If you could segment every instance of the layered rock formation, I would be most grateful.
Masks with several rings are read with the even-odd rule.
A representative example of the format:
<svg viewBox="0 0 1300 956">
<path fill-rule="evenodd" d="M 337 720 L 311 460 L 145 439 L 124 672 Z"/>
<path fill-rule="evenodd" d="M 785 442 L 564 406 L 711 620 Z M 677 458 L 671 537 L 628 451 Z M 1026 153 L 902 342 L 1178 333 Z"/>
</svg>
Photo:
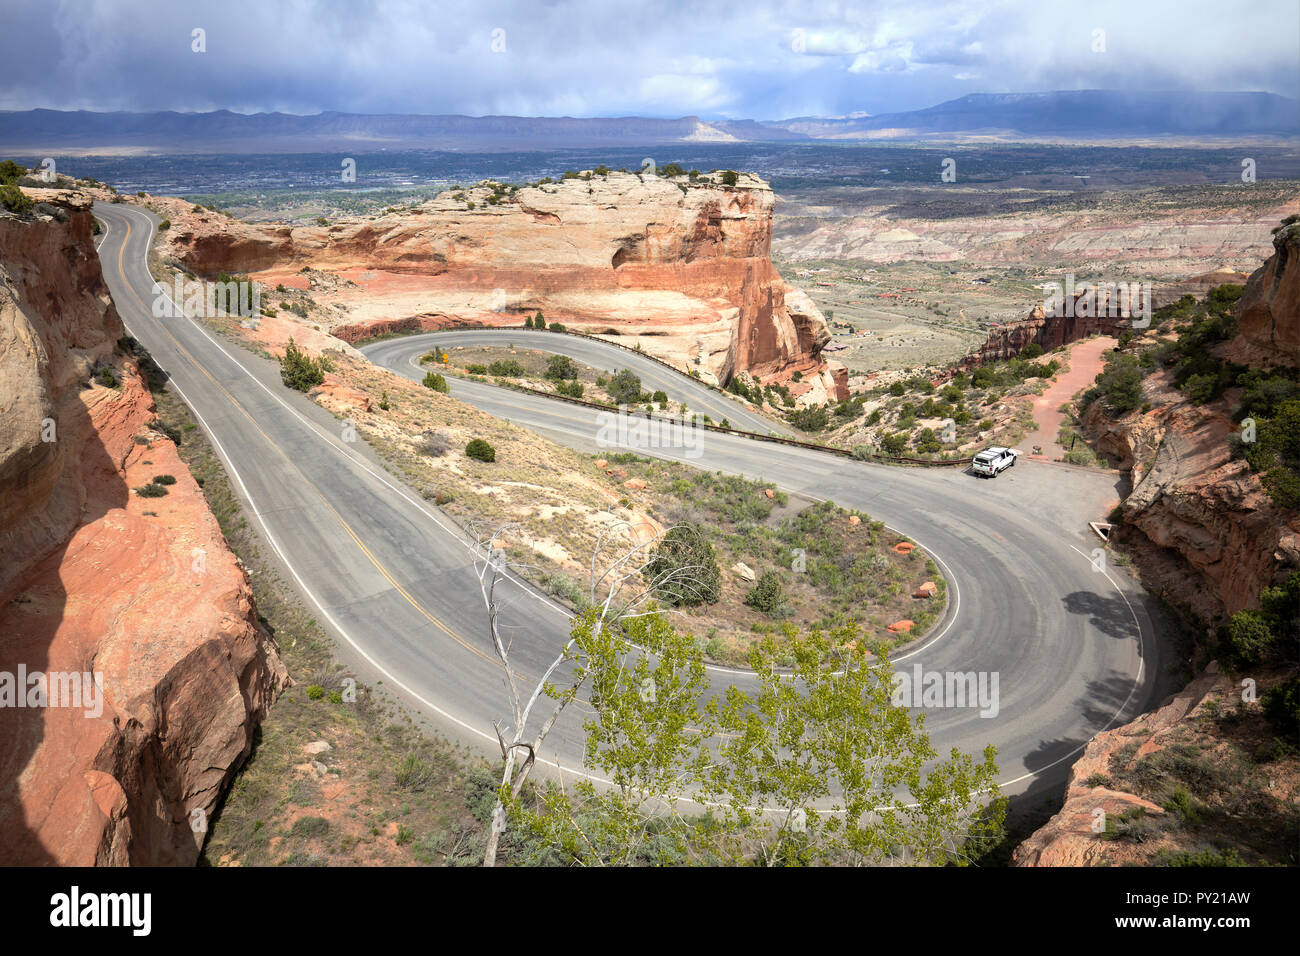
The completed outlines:
<svg viewBox="0 0 1300 956">
<path fill-rule="evenodd" d="M 1105 315 L 1084 316 L 1072 315 L 1046 315 L 1042 305 L 1037 305 L 1026 319 L 992 328 L 983 344 L 959 363 L 960 368 L 971 368 L 1013 357 L 1030 344 L 1038 344 L 1045 351 L 1097 334 L 1114 336 L 1131 325 L 1128 318 Z"/>
<path fill-rule="evenodd" d="M 1240 337 L 1229 350 L 1228 356 L 1239 362 L 1267 366 L 1300 366 L 1300 233 L 1300 222 L 1288 224 L 1279 230 L 1274 239 L 1274 253 L 1261 268 L 1250 276 L 1237 309 Z"/>
<path fill-rule="evenodd" d="M 110 299 L 93 244 L 89 201 L 78 193 L 30 188 L 36 214 L 23 218 L 0 214 L 0 625 L 0 864 L 193 864 L 222 790 L 251 747 L 254 727 L 286 676 L 269 637 L 258 625 L 247 575 L 229 550 L 200 490 L 169 439 L 154 428 L 154 404 L 135 363 L 117 344 L 125 332 Z M 72 699 L 64 695 L 54 707 L 56 675 L 93 675 Z M 131 491 L 159 474 L 175 477 L 166 497 L 142 498 Z M 31 688 L 46 685 L 48 706 L 19 706 L 18 690 L 29 704 L 41 702 Z M 23 672 L 52 675 L 20 687 L 15 680 Z"/>
<path fill-rule="evenodd" d="M 1082 424 L 1098 451 L 1131 475 L 1133 490 L 1121 505 L 1126 525 L 1141 533 L 1130 542 L 1147 589 L 1194 610 L 1201 619 L 1210 622 L 1255 604 L 1262 588 L 1300 564 L 1300 516 L 1276 508 L 1245 461 L 1231 458 L 1230 436 L 1240 429 L 1223 408 L 1199 407 L 1187 401 L 1168 383 L 1168 372 L 1157 372 L 1144 381 L 1145 395 L 1155 407 L 1148 413 L 1137 411 L 1113 420 L 1107 417 L 1098 402 L 1088 409 Z"/>
<path fill-rule="evenodd" d="M 1300 514 L 1275 506 L 1246 462 L 1232 457 L 1230 437 L 1241 428 L 1229 415 L 1241 395 L 1234 389 L 1213 405 L 1198 406 L 1173 387 L 1167 370 L 1147 375 L 1142 384 L 1147 408 L 1112 419 L 1097 401 L 1084 413 L 1083 428 L 1098 450 L 1131 474 L 1132 491 L 1122 503 L 1125 543 L 1146 588 L 1193 613 L 1210 625 L 1240 610 L 1258 606 L 1260 592 L 1300 567 Z M 1139 808 L 1154 815 L 1161 810 L 1137 796 L 1096 782 L 1115 770 L 1114 758 L 1127 767 L 1168 745 L 1194 739 L 1200 749 L 1220 748 L 1219 732 L 1207 732 L 1193 721 L 1204 700 L 1216 694 L 1222 711 L 1241 699 L 1237 682 L 1211 667 L 1185 689 L 1152 713 L 1094 738 L 1072 770 L 1064 808 L 1017 850 L 1014 859 L 1019 865 L 1079 865 L 1147 862 L 1154 847 L 1103 841 L 1089 827 L 1097 807 L 1112 815 Z M 1251 276 L 1237 305 L 1240 334 L 1219 351 L 1222 355 L 1264 366 L 1296 366 L 1300 323 L 1300 301 L 1296 296 L 1300 275 L 1300 225 L 1279 231 L 1273 256 Z M 1270 783 L 1266 798 L 1294 802 L 1283 787 Z M 1135 741 L 1141 745 L 1134 751 L 1123 749 Z"/>
<path fill-rule="evenodd" d="M 1232 458 L 1230 438 L 1241 427 L 1229 417 L 1240 395 L 1235 389 L 1214 405 L 1198 406 L 1172 387 L 1168 369 L 1148 375 L 1142 384 L 1149 411 L 1136 410 L 1113 420 L 1097 402 L 1087 410 L 1082 424 L 1099 452 L 1131 473 L 1133 491 L 1122 505 L 1126 523 L 1142 533 L 1140 566 L 1152 591 L 1168 590 L 1208 621 L 1255 604 L 1261 589 L 1300 564 L 1300 516 L 1274 506 L 1245 461 Z M 1274 254 L 1250 277 L 1236 308 L 1240 333 L 1220 351 L 1225 356 L 1263 366 L 1298 366 L 1300 360 L 1300 223 L 1278 232 Z"/>
<path fill-rule="evenodd" d="M 167 236 L 171 256 L 199 275 L 245 271 L 267 285 L 302 285 L 303 270 L 325 272 L 343 280 L 326 289 L 313 282 L 313 296 L 337 309 L 337 324 L 354 328 L 413 320 L 428 328 L 459 322 L 514 325 L 537 311 L 578 330 L 639 342 L 644 350 L 723 385 L 742 370 L 762 381 L 821 380 L 819 395 L 847 398 L 847 383 L 828 369 L 820 351 L 831 340 L 823 316 L 808 297 L 786 285 L 769 260 L 774 196 L 766 182 L 742 173 L 733 186 L 704 175 L 695 181 L 612 172 L 511 190 L 489 184 L 443 194 L 418 206 L 372 218 L 342 220 L 324 227 L 253 226 L 171 201 L 166 207 L 172 223 Z"/>
<path fill-rule="evenodd" d="M 1179 723 L 1198 707 L 1210 692 L 1229 682 L 1214 672 L 1205 674 L 1155 710 L 1125 725 L 1101 733 L 1091 739 L 1071 769 L 1064 806 L 1052 819 L 1016 848 L 1011 861 L 1018 866 L 1085 866 L 1137 864 L 1148 863 L 1155 847 L 1136 848 L 1129 842 L 1106 840 L 1095 828 L 1100 825 L 1104 832 L 1107 817 L 1113 822 L 1135 811 L 1158 816 L 1166 812 L 1151 801 L 1111 786 L 1112 761 L 1123 760 L 1129 765 L 1159 750 L 1177 736 Z"/>
</svg>

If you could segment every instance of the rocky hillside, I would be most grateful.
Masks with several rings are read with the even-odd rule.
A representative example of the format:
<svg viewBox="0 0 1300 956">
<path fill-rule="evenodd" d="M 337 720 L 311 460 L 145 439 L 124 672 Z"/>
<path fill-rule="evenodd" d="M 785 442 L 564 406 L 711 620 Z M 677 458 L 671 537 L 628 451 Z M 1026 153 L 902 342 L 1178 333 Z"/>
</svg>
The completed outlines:
<svg viewBox="0 0 1300 956">
<path fill-rule="evenodd" d="M 168 218 L 167 255 L 197 275 L 246 273 L 267 286 L 309 290 L 319 308 L 309 318 L 325 327 L 385 325 L 414 318 L 427 328 L 470 323 L 517 325 L 537 311 L 575 330 L 608 335 L 724 385 L 743 370 L 765 383 L 790 381 L 799 372 L 801 404 L 848 397 L 846 373 L 829 368 L 820 351 L 831 340 L 824 318 L 808 296 L 786 285 L 770 261 L 774 196 L 767 183 L 749 174 L 653 176 L 602 170 L 519 187 L 490 183 L 448 192 L 414 207 L 391 208 L 382 215 L 307 226 L 255 226 L 174 200 L 152 200 Z"/>
<path fill-rule="evenodd" d="M 1074 768 L 1064 809 L 1017 851 L 1016 862 L 1031 865 L 1160 861 L 1169 851 L 1185 862 L 1208 850 L 1216 863 L 1229 851 L 1242 859 L 1294 863 L 1300 830 L 1296 718 L 1296 642 L 1300 629 L 1300 452 L 1300 372 L 1296 344 L 1300 336 L 1300 223 L 1287 222 L 1275 232 L 1274 255 L 1241 286 L 1221 286 L 1199 305 L 1189 299 L 1156 313 L 1154 328 L 1114 357 L 1085 402 L 1084 428 L 1097 451 L 1130 473 L 1132 490 L 1121 504 L 1114 538 L 1131 558 L 1145 585 L 1184 615 L 1195 640 L 1189 656 L 1195 668 L 1214 658 L 1227 672 L 1210 664 L 1190 686 L 1153 713 L 1093 739 Z M 1120 825 L 1098 835 L 1088 825 L 1099 807 Z"/>
<path fill-rule="evenodd" d="M 285 679 L 273 642 L 258 624 L 249 583 L 171 439 L 155 427 L 154 407 L 103 279 L 93 241 L 89 198 L 76 190 L 25 188 L 35 206 L 20 213 L 0 212 L 0 645 L 0 863 L 81 865 L 192 864 L 197 858 L 208 818 L 235 770 L 251 750 L 254 728 Z M 78 693 L 56 694 L 56 675 L 92 674 Z M 39 706 L 38 686 L 48 687 L 47 706 Z M 28 706 L 18 706 L 17 689 L 25 693 Z"/>
</svg>

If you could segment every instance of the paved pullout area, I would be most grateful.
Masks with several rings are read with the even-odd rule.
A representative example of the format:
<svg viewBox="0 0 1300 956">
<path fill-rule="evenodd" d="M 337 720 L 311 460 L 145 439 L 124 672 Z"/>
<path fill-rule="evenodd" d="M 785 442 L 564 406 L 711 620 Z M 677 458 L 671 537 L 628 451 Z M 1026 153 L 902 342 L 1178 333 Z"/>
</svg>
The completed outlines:
<svg viewBox="0 0 1300 956">
<path fill-rule="evenodd" d="M 949 615 L 928 640 L 897 658 L 900 665 L 938 671 L 987 671 L 999 674 L 1000 704 L 996 717 L 982 718 L 976 709 L 930 710 L 926 725 L 937 748 L 975 751 L 995 743 L 1006 791 L 1019 792 L 1037 775 L 1060 780 L 1085 741 L 1101 729 L 1129 720 L 1147 706 L 1159 665 L 1144 594 L 1118 572 L 1094 569 L 1087 519 L 1102 516 L 1115 496 L 1116 475 L 1027 461 L 991 482 L 953 469 L 899 469 L 709 431 L 695 449 L 653 447 L 642 452 L 762 478 L 778 486 L 868 512 L 935 554 L 951 581 Z M 155 220 L 137 207 L 102 204 L 95 211 L 109 228 L 100 251 L 106 278 L 128 330 L 153 354 L 211 439 L 262 536 L 306 599 L 339 638 L 342 657 L 417 707 L 460 739 L 494 751 L 493 721 L 506 716 L 502 675 L 487 649 L 485 618 L 467 546 L 451 521 L 388 473 L 366 445 L 342 441 L 342 424 L 305 396 L 283 388 L 277 364 L 245 351 L 185 318 L 155 318 L 150 310 L 156 288 L 145 263 Z M 577 448 L 597 453 L 597 410 L 454 378 L 452 396 Z M 504 618 L 515 635 L 515 657 L 528 673 L 538 675 L 567 636 L 568 618 L 557 604 L 517 582 L 508 588 Z M 417 361 L 430 340 L 419 336 L 381 342 L 364 349 L 373 361 L 413 378 L 423 377 Z M 580 764 L 582 710 L 574 709 L 556 727 L 543 758 L 571 769 Z M 749 680 L 743 673 L 712 669 L 714 688 Z M 627 364 L 610 356 L 597 364 L 612 368 Z"/>
</svg>

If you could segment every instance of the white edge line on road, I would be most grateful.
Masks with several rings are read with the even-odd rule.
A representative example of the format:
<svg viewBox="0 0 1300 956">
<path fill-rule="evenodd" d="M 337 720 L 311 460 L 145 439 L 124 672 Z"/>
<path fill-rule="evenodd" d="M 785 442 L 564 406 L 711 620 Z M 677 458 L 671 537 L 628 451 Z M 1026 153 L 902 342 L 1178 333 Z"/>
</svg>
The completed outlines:
<svg viewBox="0 0 1300 956">
<path fill-rule="evenodd" d="M 215 434 L 177 384 L 172 380 L 179 394 L 200 421 L 227 463 L 277 554 L 301 587 L 345 640 L 372 666 L 413 698 L 462 728 L 490 742 L 496 742 L 496 738 L 449 713 L 404 683 L 370 655 L 339 623 L 307 586 L 279 546 L 262 517 L 253 498 Z M 333 436 L 304 417 L 273 392 L 232 355 L 198 323 L 191 321 L 194 327 L 245 374 L 277 402 L 313 432 L 326 439 L 326 443 L 409 502 L 468 549 L 470 545 L 420 502 L 373 470 L 366 461 L 334 441 Z M 1107 572 L 1101 572 L 1120 595 L 1131 615 L 1138 632 L 1139 669 L 1129 694 L 1105 726 L 1098 733 L 1108 730 L 1131 700 L 1143 678 L 1145 657 L 1142 651 L 1143 629 L 1127 597 Z M 941 632 L 922 645 L 893 660 L 905 660 L 931 647 L 945 636 L 957 619 L 960 602 L 960 588 L 947 563 L 933 551 L 918 540 L 918 544 L 948 571 L 955 591 L 952 616 Z M 1084 749 L 1087 743 L 1039 769 L 1000 783 L 1000 787 L 1009 786 L 1038 776 Z M 518 585 L 567 618 L 572 618 L 567 611 L 520 579 L 514 579 Z M 149 226 L 146 248 L 146 269 L 154 231 L 153 219 L 146 216 Z M 607 785 L 612 782 L 583 770 L 574 771 L 571 767 L 569 771 Z M 154 286 L 174 307 L 178 308 L 163 286 L 150 276 Z M 538 761 L 563 772 L 564 768 L 557 762 L 539 756 Z M 713 666 L 717 672 L 745 675 L 751 672 Z M 105 223 L 105 234 L 96 250 L 107 240 L 109 224 Z M 1086 558 L 1085 553 L 1070 543 L 1070 548 Z"/>
</svg>

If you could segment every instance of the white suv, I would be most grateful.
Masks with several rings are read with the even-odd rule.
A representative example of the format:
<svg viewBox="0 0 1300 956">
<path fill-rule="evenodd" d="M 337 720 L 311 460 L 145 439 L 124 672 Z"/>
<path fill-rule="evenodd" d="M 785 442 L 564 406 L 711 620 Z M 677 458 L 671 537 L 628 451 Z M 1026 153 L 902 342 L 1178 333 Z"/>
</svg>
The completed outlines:
<svg viewBox="0 0 1300 956">
<path fill-rule="evenodd" d="M 994 477 L 1007 468 L 1013 467 L 1019 454 L 1016 450 L 1003 447 L 993 447 L 985 450 L 976 455 L 972 462 L 972 472 L 978 476 Z"/>
</svg>

